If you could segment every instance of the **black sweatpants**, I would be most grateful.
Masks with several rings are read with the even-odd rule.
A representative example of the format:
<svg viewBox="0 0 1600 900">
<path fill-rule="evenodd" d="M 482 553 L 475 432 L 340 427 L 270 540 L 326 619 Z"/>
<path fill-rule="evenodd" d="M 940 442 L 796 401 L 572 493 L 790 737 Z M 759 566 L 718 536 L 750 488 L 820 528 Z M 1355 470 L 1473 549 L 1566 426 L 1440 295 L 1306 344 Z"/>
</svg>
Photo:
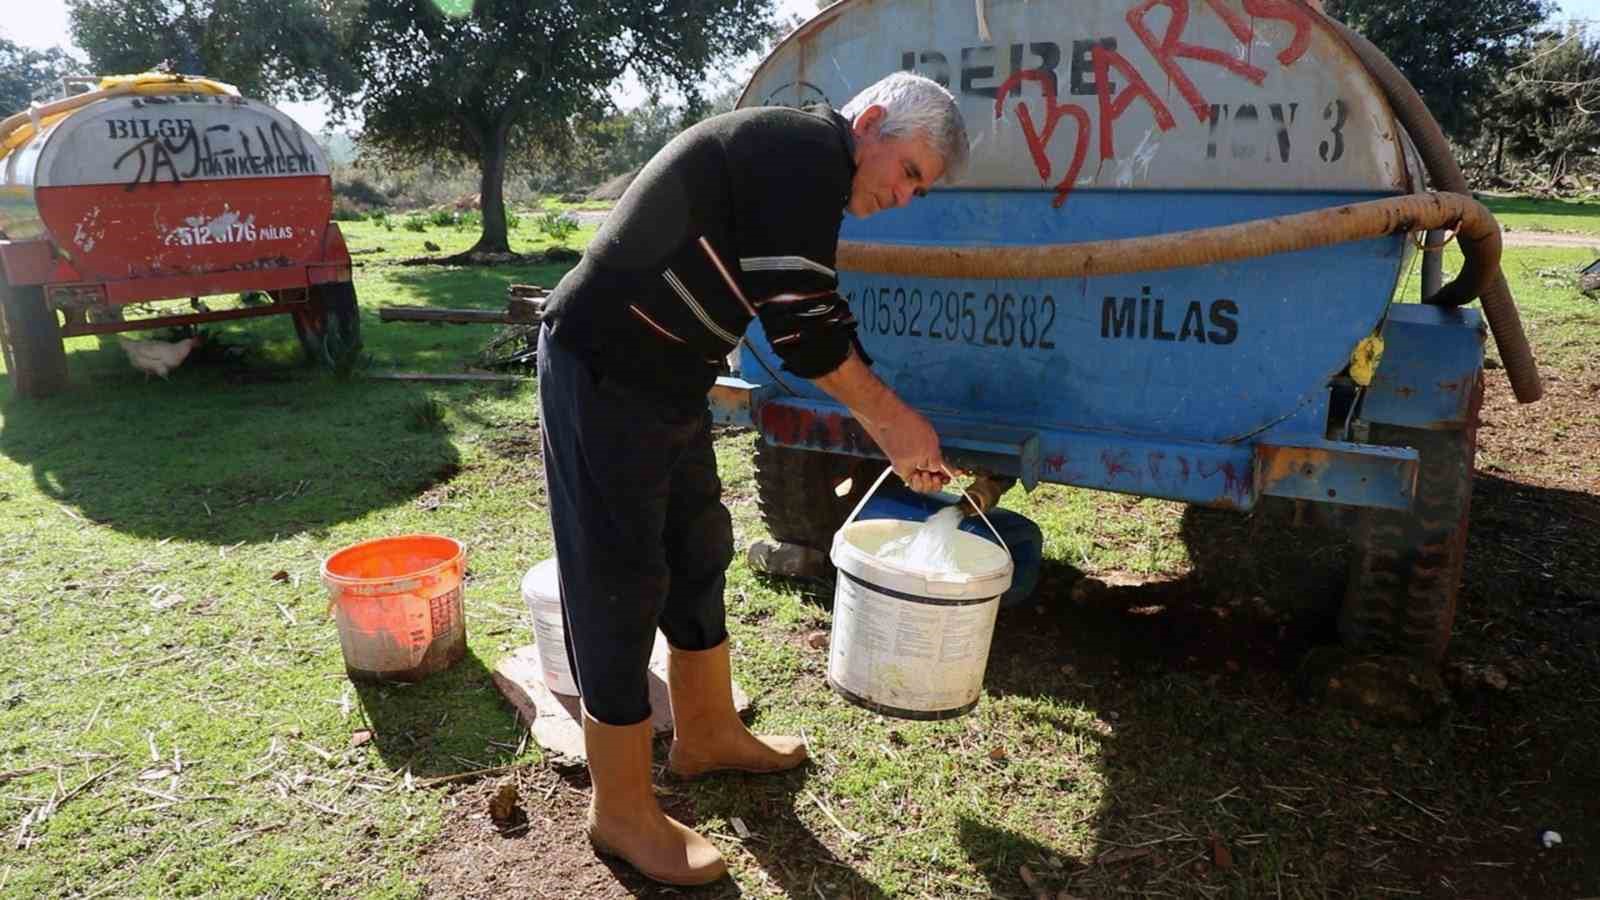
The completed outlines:
<svg viewBox="0 0 1600 900">
<path fill-rule="evenodd" d="M 543 455 L 550 514 L 555 538 L 568 657 L 585 707 L 592 717 L 611 725 L 631 725 L 648 717 L 647 668 L 657 626 L 674 648 L 703 651 L 726 639 L 723 595 L 726 568 L 733 555 L 731 516 L 721 502 L 708 410 L 689 418 L 665 409 L 626 386 L 593 372 L 582 358 L 553 339 L 542 327 L 537 350 Z"/>
</svg>

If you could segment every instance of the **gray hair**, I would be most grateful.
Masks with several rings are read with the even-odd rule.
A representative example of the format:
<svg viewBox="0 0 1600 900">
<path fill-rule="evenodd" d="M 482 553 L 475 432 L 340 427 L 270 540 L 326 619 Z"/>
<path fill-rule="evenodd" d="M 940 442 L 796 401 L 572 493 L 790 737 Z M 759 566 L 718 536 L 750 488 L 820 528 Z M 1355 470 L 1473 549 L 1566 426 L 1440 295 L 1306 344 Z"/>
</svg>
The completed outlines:
<svg viewBox="0 0 1600 900">
<path fill-rule="evenodd" d="M 840 111 L 841 116 L 852 122 L 870 106 L 879 105 L 886 111 L 879 130 L 883 137 L 902 138 L 917 136 L 924 137 L 946 165 L 941 180 L 948 183 L 959 177 L 968 162 L 968 140 L 963 118 L 954 96 L 946 89 L 930 79 L 908 72 L 898 70 L 859 92 Z"/>
</svg>

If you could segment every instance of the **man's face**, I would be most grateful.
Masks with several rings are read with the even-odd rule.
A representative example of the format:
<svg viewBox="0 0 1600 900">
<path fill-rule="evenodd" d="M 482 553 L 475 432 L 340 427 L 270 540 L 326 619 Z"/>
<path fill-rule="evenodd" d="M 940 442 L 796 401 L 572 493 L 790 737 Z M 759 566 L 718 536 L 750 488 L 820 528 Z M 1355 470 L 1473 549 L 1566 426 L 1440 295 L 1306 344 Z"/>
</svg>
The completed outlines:
<svg viewBox="0 0 1600 900">
<path fill-rule="evenodd" d="M 857 165 L 847 209 L 855 217 L 866 217 L 884 209 L 903 206 L 916 196 L 922 196 L 944 173 L 944 161 L 921 136 L 897 138 L 883 136 L 878 132 L 884 113 L 883 107 L 871 106 L 856 117 L 852 127 L 856 142 L 855 161 Z"/>
</svg>

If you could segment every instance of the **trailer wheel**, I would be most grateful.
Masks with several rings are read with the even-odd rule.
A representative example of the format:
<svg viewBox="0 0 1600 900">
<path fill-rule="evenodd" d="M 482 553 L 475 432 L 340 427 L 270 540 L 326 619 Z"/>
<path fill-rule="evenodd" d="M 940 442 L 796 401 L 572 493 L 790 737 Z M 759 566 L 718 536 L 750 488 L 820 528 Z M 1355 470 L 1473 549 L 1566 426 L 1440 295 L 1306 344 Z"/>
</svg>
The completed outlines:
<svg viewBox="0 0 1600 900">
<path fill-rule="evenodd" d="M 361 346 L 359 309 L 354 285 L 348 281 L 314 285 L 309 288 L 306 307 L 294 315 L 296 333 L 306 354 L 307 362 L 335 368 L 352 359 Z"/>
<path fill-rule="evenodd" d="M 68 379 L 65 351 L 59 323 L 55 311 L 47 305 L 42 286 L 10 286 L 0 279 L 0 311 L 3 315 L 5 358 L 14 394 L 21 396 L 39 398 L 55 394 L 65 389 Z"/>
<path fill-rule="evenodd" d="M 1348 650 L 1358 653 L 1406 656 L 1434 664 L 1442 660 L 1450 640 L 1465 556 L 1468 516 L 1473 482 L 1477 421 L 1483 390 L 1481 372 L 1475 383 L 1466 427 L 1455 430 L 1432 430 L 1373 425 L 1368 439 L 1371 443 L 1414 447 L 1421 456 L 1416 498 L 1410 512 L 1364 509 L 1357 516 L 1347 594 L 1339 616 L 1339 633 Z"/>
<path fill-rule="evenodd" d="M 843 523 L 845 518 L 887 463 L 881 460 L 871 460 L 822 452 L 774 446 L 759 438 L 756 443 L 755 464 L 759 510 L 774 540 L 807 547 L 825 554 L 830 548 L 834 534 Z M 835 487 L 847 477 L 854 479 L 851 489 L 845 497 L 836 496 Z"/>
</svg>

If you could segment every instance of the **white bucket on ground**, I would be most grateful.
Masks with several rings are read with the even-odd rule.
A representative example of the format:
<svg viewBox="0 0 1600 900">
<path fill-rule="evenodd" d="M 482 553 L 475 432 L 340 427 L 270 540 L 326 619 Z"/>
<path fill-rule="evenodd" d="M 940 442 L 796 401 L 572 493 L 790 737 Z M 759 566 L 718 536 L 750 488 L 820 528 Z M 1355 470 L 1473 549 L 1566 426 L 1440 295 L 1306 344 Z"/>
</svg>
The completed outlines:
<svg viewBox="0 0 1600 900">
<path fill-rule="evenodd" d="M 521 584 L 521 593 L 533 616 L 535 641 L 545 682 L 552 692 L 576 696 L 578 689 L 570 668 L 564 642 L 564 627 L 561 608 L 557 562 L 554 558 L 539 562 L 525 574 Z"/>
<path fill-rule="evenodd" d="M 900 520 L 853 521 L 883 480 L 882 475 L 834 537 L 830 558 L 838 569 L 828 675 L 829 684 L 837 693 L 859 706 L 888 715 L 910 719 L 946 719 L 969 712 L 979 699 L 1000 597 L 1010 586 L 1014 566 L 1007 550 L 975 535 L 957 531 L 953 535 L 956 572 L 921 571 L 880 558 L 877 551 L 889 542 L 915 532 L 922 524 Z"/>
</svg>

